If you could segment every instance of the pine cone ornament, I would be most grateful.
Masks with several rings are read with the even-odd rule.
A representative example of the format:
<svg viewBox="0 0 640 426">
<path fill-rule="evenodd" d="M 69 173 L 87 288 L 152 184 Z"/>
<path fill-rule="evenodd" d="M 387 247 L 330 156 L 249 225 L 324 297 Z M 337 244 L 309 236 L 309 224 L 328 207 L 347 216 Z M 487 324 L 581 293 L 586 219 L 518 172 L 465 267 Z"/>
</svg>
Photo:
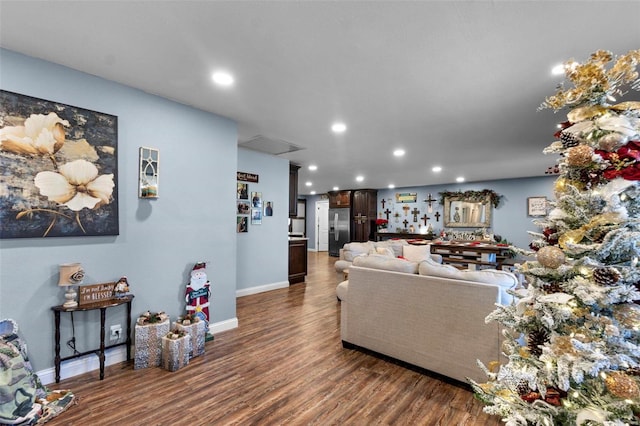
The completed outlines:
<svg viewBox="0 0 640 426">
<path fill-rule="evenodd" d="M 522 380 L 516 385 L 516 390 L 520 396 L 523 396 L 528 394 L 532 391 L 531 390 L 527 382 L 523 380 Z"/>
<path fill-rule="evenodd" d="M 542 350 L 540 346 L 544 345 L 548 340 L 548 334 L 546 330 L 535 330 L 528 334 L 528 347 L 531 354 L 538 357 L 542 354 Z"/>
<path fill-rule="evenodd" d="M 593 277 L 596 283 L 602 286 L 613 285 L 620 279 L 620 274 L 615 268 L 609 267 L 603 267 L 593 270 Z"/>
<path fill-rule="evenodd" d="M 576 146 L 580 144 L 580 141 L 578 137 L 574 134 L 570 132 L 562 131 L 560 134 L 560 139 L 562 143 L 563 148 L 568 148 Z"/>
<path fill-rule="evenodd" d="M 546 294 L 558 293 L 563 291 L 559 282 L 550 282 L 548 283 L 543 284 L 542 289 Z"/>
</svg>

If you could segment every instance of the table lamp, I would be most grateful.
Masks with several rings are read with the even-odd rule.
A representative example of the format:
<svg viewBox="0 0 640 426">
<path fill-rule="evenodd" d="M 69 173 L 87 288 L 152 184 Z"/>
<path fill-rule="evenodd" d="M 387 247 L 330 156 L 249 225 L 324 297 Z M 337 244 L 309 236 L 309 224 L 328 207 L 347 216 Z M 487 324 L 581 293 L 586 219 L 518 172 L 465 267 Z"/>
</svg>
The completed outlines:
<svg viewBox="0 0 640 426">
<path fill-rule="evenodd" d="M 76 300 L 77 295 L 74 286 L 80 284 L 84 277 L 84 271 L 80 263 L 69 263 L 67 264 L 61 264 L 59 270 L 59 281 L 58 285 L 61 286 L 66 287 L 65 296 L 65 301 L 63 305 L 66 308 L 71 308 L 79 306 Z"/>
</svg>

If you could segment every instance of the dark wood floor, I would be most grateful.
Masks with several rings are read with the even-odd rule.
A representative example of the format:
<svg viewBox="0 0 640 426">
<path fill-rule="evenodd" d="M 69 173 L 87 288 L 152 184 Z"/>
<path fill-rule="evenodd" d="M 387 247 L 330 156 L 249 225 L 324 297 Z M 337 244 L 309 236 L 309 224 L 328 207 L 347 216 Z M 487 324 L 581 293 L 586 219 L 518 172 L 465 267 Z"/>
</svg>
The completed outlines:
<svg viewBox="0 0 640 426">
<path fill-rule="evenodd" d="M 99 382 L 96 371 L 62 381 L 49 388 L 70 389 L 77 395 L 78 403 L 52 421 L 50 425 L 363 425 L 500 425 L 499 419 L 482 413 L 482 406 L 469 390 L 362 352 L 342 348 L 339 332 L 340 310 L 335 296 L 336 276 L 333 266 L 336 259 L 321 253 L 309 252 L 309 274 L 305 282 L 287 288 L 239 298 L 236 303 L 239 328 L 217 334 L 214 341 L 207 343 L 205 355 L 192 359 L 187 367 L 175 372 L 154 368 L 134 370 L 131 362 L 107 366 L 105 379 Z"/>
</svg>

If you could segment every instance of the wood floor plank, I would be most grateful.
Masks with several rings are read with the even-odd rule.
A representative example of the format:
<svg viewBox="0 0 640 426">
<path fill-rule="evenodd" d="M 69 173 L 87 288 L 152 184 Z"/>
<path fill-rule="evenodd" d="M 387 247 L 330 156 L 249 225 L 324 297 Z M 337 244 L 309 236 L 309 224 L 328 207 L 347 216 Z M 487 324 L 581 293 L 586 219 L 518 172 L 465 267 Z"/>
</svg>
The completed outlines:
<svg viewBox="0 0 640 426">
<path fill-rule="evenodd" d="M 65 380 L 50 388 L 71 389 L 76 393 L 79 403 L 49 423 L 54 426 L 65 425 L 381 425 L 436 425 L 495 426 L 501 424 L 500 419 L 482 413 L 482 405 L 467 388 L 371 354 L 342 347 L 340 336 L 340 304 L 335 297 L 336 275 L 333 265 L 336 259 L 325 254 L 309 252 L 309 274 L 304 282 L 283 289 L 237 298 L 238 329 L 217 334 L 214 341 L 206 343 L 206 354 L 192 359 L 188 366 L 175 372 L 154 368 L 134 370 L 132 363 L 123 363 L 107 367 L 104 381 L 97 380 L 97 371 Z"/>
</svg>

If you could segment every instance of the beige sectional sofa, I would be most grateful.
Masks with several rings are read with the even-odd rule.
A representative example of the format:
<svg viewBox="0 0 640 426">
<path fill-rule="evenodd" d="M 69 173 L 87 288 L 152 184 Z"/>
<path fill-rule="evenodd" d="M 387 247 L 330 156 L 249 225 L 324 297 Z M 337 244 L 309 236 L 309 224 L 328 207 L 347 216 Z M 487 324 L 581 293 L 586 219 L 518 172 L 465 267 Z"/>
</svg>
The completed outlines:
<svg viewBox="0 0 640 426">
<path fill-rule="evenodd" d="M 463 382 L 470 378 L 482 382 L 486 377 L 477 364 L 477 359 L 486 364 L 500 359 L 502 338 L 499 324 L 495 322 L 485 323 L 485 317 L 495 309 L 495 305 L 511 303 L 512 297 L 506 290 L 517 287 L 517 278 L 509 272 L 492 270 L 478 271 L 460 271 L 453 267 L 425 259 L 418 263 L 376 255 L 357 257 L 349 269 L 349 279 L 339 284 L 337 291 L 341 299 L 341 337 L 345 348 L 360 347 L 379 353 Z"/>
</svg>

